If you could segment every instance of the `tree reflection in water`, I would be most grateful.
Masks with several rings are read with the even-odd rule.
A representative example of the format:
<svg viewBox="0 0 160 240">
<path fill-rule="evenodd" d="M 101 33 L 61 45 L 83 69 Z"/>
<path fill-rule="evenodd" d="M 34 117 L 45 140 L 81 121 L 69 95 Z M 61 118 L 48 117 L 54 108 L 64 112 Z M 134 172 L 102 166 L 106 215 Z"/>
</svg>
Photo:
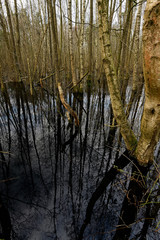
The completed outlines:
<svg viewBox="0 0 160 240">
<path fill-rule="evenodd" d="M 142 239 L 159 239 L 159 188 L 158 184 L 159 168 L 157 164 L 145 173 L 142 168 L 137 170 L 134 159 L 130 159 L 119 134 L 119 128 L 111 127 L 113 119 L 109 95 L 102 89 L 97 92 L 92 92 L 90 87 L 81 97 L 68 92 L 67 96 L 73 109 L 76 108 L 81 123 L 79 128 L 68 122 L 64 109 L 55 94 L 48 91 L 37 89 L 32 97 L 22 83 L 14 83 L 9 86 L 1 93 L 0 102 L 0 128 L 1 140 L 0 145 L 1 163 L 1 195 L 10 212 L 13 229 L 13 239 L 58 239 L 62 240 L 73 239 Z M 131 115 L 136 119 L 129 120 L 134 124 L 133 128 L 137 128 L 141 114 L 136 114 L 132 111 Z M 127 216 L 129 210 L 125 210 L 132 204 L 133 214 Z M 142 98 L 138 107 L 134 108 L 136 112 L 140 113 Z M 160 156 L 157 149 L 156 156 L 157 161 Z M 131 190 L 135 189 L 132 195 Z"/>
</svg>

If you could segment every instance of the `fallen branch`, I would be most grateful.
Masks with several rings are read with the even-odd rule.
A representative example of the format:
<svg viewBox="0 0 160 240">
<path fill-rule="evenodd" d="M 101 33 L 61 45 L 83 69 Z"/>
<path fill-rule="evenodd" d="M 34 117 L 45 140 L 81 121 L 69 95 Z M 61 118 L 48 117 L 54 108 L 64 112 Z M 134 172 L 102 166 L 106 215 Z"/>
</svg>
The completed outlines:
<svg viewBox="0 0 160 240">
<path fill-rule="evenodd" d="M 40 83 L 45 80 L 55 75 L 55 72 L 54 72 L 49 75 L 43 78 L 39 78 L 41 79 L 36 82 L 37 83 L 39 83 L 40 81 Z M 60 72 L 61 72 L 65 69 L 64 68 L 59 71 Z"/>
<path fill-rule="evenodd" d="M 60 83 L 58 83 L 58 88 L 60 99 L 63 105 L 68 112 L 72 115 L 75 120 L 75 125 L 78 126 L 79 126 L 79 121 L 78 117 L 76 113 L 71 107 L 65 100 L 64 97 L 63 90 Z"/>
<path fill-rule="evenodd" d="M 80 84 L 83 79 L 88 75 L 89 71 L 88 72 L 84 74 L 80 80 L 78 81 L 76 85 L 70 88 L 71 91 L 74 87 L 75 88 L 78 84 Z"/>
</svg>

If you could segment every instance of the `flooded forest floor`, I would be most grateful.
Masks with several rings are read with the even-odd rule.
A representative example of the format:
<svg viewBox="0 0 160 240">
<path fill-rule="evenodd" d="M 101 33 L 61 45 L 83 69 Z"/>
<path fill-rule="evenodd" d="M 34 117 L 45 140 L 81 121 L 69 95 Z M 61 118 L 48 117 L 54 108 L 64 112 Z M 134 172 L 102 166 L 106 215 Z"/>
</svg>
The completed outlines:
<svg viewBox="0 0 160 240">
<path fill-rule="evenodd" d="M 160 188 L 159 184 L 160 170 L 159 162 L 160 158 L 159 144 L 155 151 L 155 162 L 148 170 L 143 178 L 141 169 L 135 175 L 134 160 L 129 158 L 117 127 L 112 128 L 112 113 L 109 95 L 106 90 L 88 91 L 84 92 L 82 96 L 76 96 L 71 93 L 66 94 L 67 101 L 77 113 L 80 121 L 80 127 L 75 127 L 72 120 L 68 121 L 65 110 L 54 93 L 45 89 L 36 88 L 31 96 L 29 90 L 22 83 L 12 83 L 0 94 L 0 177 L 0 193 L 4 203 L 10 214 L 12 226 L 12 239 L 25 240 L 45 240 L 50 239 L 69 240 L 73 239 L 96 240 L 116 240 L 120 239 L 153 240 L 160 240 Z M 139 137 L 140 129 L 140 123 L 143 107 L 144 95 L 133 107 L 129 119 L 133 126 L 134 131 Z M 145 179 L 145 191 L 137 194 L 140 199 L 130 199 L 130 186 L 133 182 L 140 183 Z M 124 214 L 122 210 L 126 210 L 125 199 L 129 200 L 134 212 L 130 224 L 126 224 Z M 123 234 L 119 234 L 124 229 L 130 229 Z M 128 214 L 128 219 L 132 217 Z"/>
</svg>

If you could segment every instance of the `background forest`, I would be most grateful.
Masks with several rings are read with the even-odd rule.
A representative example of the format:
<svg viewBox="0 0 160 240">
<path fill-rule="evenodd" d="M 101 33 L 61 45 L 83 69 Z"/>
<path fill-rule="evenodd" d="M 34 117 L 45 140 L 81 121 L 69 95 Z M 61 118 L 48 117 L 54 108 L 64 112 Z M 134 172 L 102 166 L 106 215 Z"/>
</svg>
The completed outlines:
<svg viewBox="0 0 160 240">
<path fill-rule="evenodd" d="M 0 41 L 1 47 L 0 57 L 1 73 L 3 82 L 10 81 L 24 81 L 32 86 L 45 77 L 54 76 L 55 62 L 57 58 L 54 51 L 54 44 L 57 45 L 58 62 L 61 72 L 59 80 L 65 89 L 72 81 L 75 86 L 88 72 L 88 76 L 82 81 L 80 85 L 85 86 L 86 80 L 91 78 L 92 86 L 96 87 L 100 84 L 103 87 L 104 73 L 100 51 L 101 45 L 99 40 L 98 27 L 98 13 L 96 1 L 41 1 L 1 1 L 0 4 L 1 13 L 0 17 L 1 25 Z M 129 81 L 134 83 L 134 88 L 138 88 L 141 93 L 143 80 L 142 65 L 142 23 L 145 1 L 120 1 L 114 0 L 109 2 L 109 19 L 112 48 L 112 52 L 117 72 L 125 93 L 126 87 Z M 55 36 L 52 32 L 53 28 L 55 31 Z"/>
<path fill-rule="evenodd" d="M 160 158 L 159 126 L 160 122 L 160 83 L 154 82 L 146 85 L 149 72 L 151 81 L 154 73 L 155 80 L 159 80 L 159 61 L 160 53 L 159 49 L 160 17 L 160 0 L 142 0 L 24 0 L 0 0 L 0 85 L 1 89 L 0 100 L 0 194 L 3 203 L 9 212 L 12 225 L 11 236 L 7 240 L 16 239 L 21 240 L 44 240 L 48 239 L 61 240 L 90 240 L 94 239 L 99 240 L 158 240 L 160 236 L 160 188 L 159 184 L 160 172 L 159 162 Z M 144 52 L 145 47 L 149 52 L 154 64 L 147 69 L 147 61 Z M 143 44 L 146 40 L 154 38 L 152 43 Z M 152 19 L 147 20 L 147 10 L 150 14 Z"/>
</svg>

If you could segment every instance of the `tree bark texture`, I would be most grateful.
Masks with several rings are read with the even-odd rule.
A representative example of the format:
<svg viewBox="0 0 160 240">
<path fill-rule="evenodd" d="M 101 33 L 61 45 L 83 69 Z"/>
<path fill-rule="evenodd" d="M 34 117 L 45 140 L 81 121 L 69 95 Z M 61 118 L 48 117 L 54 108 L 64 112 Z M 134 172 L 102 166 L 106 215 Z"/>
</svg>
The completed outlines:
<svg viewBox="0 0 160 240">
<path fill-rule="evenodd" d="M 69 0 L 68 3 L 68 7 L 69 23 L 68 21 L 69 27 L 69 44 L 70 56 L 71 70 L 72 76 L 72 80 L 73 86 L 76 86 L 77 84 L 76 77 L 76 73 L 74 60 L 73 47 L 73 39 L 72 24 L 72 0 Z"/>
<path fill-rule="evenodd" d="M 17 4 L 17 0 L 14 0 L 15 10 L 16 24 L 16 28 L 17 42 L 17 50 L 18 62 L 19 66 L 21 62 L 21 72 L 23 69 L 22 57 L 21 52 L 21 42 L 20 35 L 19 22 L 18 9 Z M 20 66 L 19 67 L 20 69 Z"/>
<path fill-rule="evenodd" d="M 132 90 L 130 100 L 128 105 L 127 114 L 129 115 L 131 108 L 136 96 L 138 97 L 139 91 L 142 87 L 142 82 L 139 75 L 138 76 L 139 60 L 139 52 L 140 54 L 139 48 L 140 50 L 139 46 L 140 30 L 141 17 L 142 7 L 142 3 L 139 2 L 138 10 L 136 20 L 134 36 L 135 40 L 135 44 L 133 41 L 134 47 L 135 45 L 134 50 L 135 48 L 133 55 L 134 55 L 133 62 L 133 75 L 132 86 Z M 129 69 L 129 66 L 128 67 Z"/>
<path fill-rule="evenodd" d="M 118 124 L 120 128 L 121 133 L 126 145 L 127 149 L 132 152 L 137 159 L 140 165 L 146 166 L 148 163 L 153 161 L 154 149 L 159 139 L 160 135 L 160 0 L 155 1 L 151 0 L 148 0 L 145 12 L 144 20 L 143 35 L 143 52 L 144 66 L 145 88 L 145 102 L 143 115 L 141 123 L 141 135 L 138 144 L 135 136 L 128 122 L 127 123 L 127 118 L 123 108 L 122 99 L 120 93 L 120 88 L 118 82 L 118 78 L 116 73 L 111 50 L 110 34 L 109 30 L 108 9 L 107 2 L 103 0 L 98 0 L 99 22 L 99 32 L 102 49 L 103 64 L 106 76 L 111 99 L 113 111 L 115 117 Z"/>
<path fill-rule="evenodd" d="M 108 15 L 107 6 L 107 2 L 103 0 L 98 0 L 99 22 L 99 32 L 102 50 L 103 63 L 106 76 L 111 99 L 112 106 L 114 115 L 119 126 L 121 131 L 121 133 L 125 142 L 127 149 L 132 152 L 134 151 L 136 147 L 137 141 L 133 132 L 127 120 L 126 115 L 123 108 L 123 105 L 120 93 L 120 88 L 118 82 L 118 77 L 117 77 L 112 55 L 111 48 L 110 35 L 109 26 Z"/>
<path fill-rule="evenodd" d="M 136 154 L 139 161 L 142 165 L 147 165 L 148 163 L 153 161 L 153 157 L 154 149 L 159 139 L 160 135 L 160 0 L 148 0 L 147 3 L 144 17 L 143 34 L 143 51 L 144 67 L 145 89 L 145 102 L 143 115 L 141 123 L 141 134 L 139 142 L 136 150 Z"/>
<path fill-rule="evenodd" d="M 93 0 L 90 0 L 90 20 L 89 35 L 89 45 L 88 47 L 89 51 L 89 55 L 88 53 L 89 57 L 89 65 L 88 69 L 90 73 L 91 76 L 92 74 L 92 57 L 93 53 L 92 51 L 93 43 L 92 45 L 93 35 Z"/>
<path fill-rule="evenodd" d="M 80 41 L 80 78 L 82 78 L 84 73 L 84 63 L 83 54 L 84 48 L 83 50 L 84 44 L 84 28 L 85 14 L 86 0 L 83 0 L 83 6 L 81 22 L 81 26 Z M 81 87 L 82 89 L 82 84 Z"/>
</svg>

